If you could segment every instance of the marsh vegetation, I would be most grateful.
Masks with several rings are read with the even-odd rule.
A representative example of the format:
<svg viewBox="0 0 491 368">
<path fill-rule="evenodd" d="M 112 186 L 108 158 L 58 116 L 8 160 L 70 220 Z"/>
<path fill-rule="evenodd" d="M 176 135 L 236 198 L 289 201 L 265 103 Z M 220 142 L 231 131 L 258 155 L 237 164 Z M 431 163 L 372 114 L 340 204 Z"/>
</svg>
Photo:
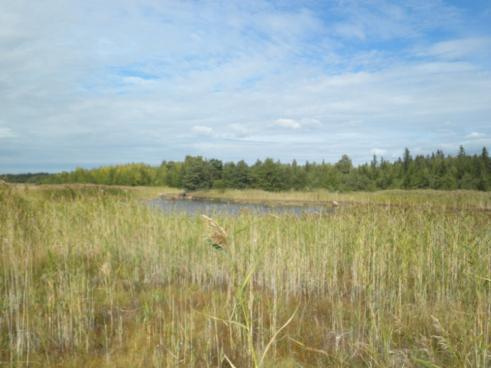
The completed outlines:
<svg viewBox="0 0 491 368">
<path fill-rule="evenodd" d="M 490 366 L 491 322 L 491 194 L 479 192 L 385 192 L 336 195 L 325 192 L 302 193 L 216 192 L 224 197 L 306 201 L 327 200 L 356 201 L 357 206 L 341 206 L 330 216 L 242 213 L 237 216 L 220 215 L 212 218 L 175 213 L 162 213 L 141 201 L 167 189 L 137 189 L 96 187 L 32 187 L 2 185 L 0 197 L 0 365 L 44 367 L 418 367 L 486 367 Z"/>
</svg>

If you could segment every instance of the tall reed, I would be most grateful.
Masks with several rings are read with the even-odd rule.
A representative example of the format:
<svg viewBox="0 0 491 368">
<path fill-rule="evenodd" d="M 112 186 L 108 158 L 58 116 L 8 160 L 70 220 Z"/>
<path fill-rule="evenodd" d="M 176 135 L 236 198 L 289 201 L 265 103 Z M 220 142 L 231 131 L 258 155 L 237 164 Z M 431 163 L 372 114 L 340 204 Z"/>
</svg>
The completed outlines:
<svg viewBox="0 0 491 368">
<path fill-rule="evenodd" d="M 215 216 L 211 220 L 223 230 L 222 238 L 212 236 L 208 222 L 199 217 L 162 213 L 147 207 L 127 192 L 77 189 L 23 190 L 1 187 L 0 196 L 0 366 L 83 367 L 253 367 L 486 367 L 490 365 L 491 324 L 491 223 L 489 213 L 468 210 L 442 211 L 441 204 L 404 207 L 382 207 L 368 203 L 351 209 L 340 207 L 333 215 L 258 215 L 245 212 L 238 216 Z"/>
</svg>

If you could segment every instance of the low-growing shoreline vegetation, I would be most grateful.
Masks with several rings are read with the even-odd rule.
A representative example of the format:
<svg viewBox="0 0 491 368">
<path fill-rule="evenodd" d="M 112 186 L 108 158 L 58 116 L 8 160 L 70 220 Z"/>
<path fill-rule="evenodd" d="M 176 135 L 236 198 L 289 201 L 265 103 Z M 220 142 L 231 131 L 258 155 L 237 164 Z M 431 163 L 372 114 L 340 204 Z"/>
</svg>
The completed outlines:
<svg viewBox="0 0 491 368">
<path fill-rule="evenodd" d="M 274 205 L 279 204 L 285 205 L 289 204 L 296 205 L 323 204 L 330 206 L 335 202 L 340 206 L 378 205 L 389 207 L 399 207 L 403 208 L 412 207 L 420 208 L 427 207 L 454 210 L 491 210 L 491 195 L 487 192 L 481 192 L 466 190 L 451 191 L 435 190 L 388 190 L 369 192 L 332 192 L 325 190 L 301 191 L 273 192 L 261 190 L 246 190 L 226 189 L 212 190 L 198 191 L 192 193 L 192 198 L 199 200 L 214 200 L 231 201 L 241 203 L 262 203 Z"/>
<path fill-rule="evenodd" d="M 490 193 L 415 191 L 405 197 L 405 192 L 331 194 L 358 199 L 359 207 L 340 206 L 333 214 L 325 216 L 256 215 L 248 213 L 212 218 L 161 213 L 140 200 L 176 189 L 60 185 L 46 186 L 2 185 L 0 185 L 0 363 L 5 366 L 80 367 L 331 367 L 489 367 L 491 336 L 491 238 L 489 214 L 471 210 L 490 206 Z M 255 191 L 256 198 L 308 199 L 316 193 L 274 193 Z M 245 194 L 234 190 L 215 193 L 242 199 Z M 379 206 L 383 201 L 398 202 L 398 198 L 411 206 Z M 459 211 L 442 211 L 442 206 L 450 207 L 461 206 Z M 320 191 L 319 198 L 331 198 L 327 192 Z"/>
<path fill-rule="evenodd" d="M 290 163 L 281 163 L 272 159 L 260 160 L 250 166 L 244 161 L 236 162 L 225 162 L 215 159 L 205 159 L 200 156 L 187 156 L 183 162 L 165 161 L 158 167 L 142 164 L 131 164 L 87 169 L 79 168 L 73 171 L 49 175 L 43 174 L 3 175 L 4 180 L 13 182 L 50 183 L 87 183 L 111 185 L 150 186 L 165 186 L 190 190 L 219 189 L 259 189 L 269 191 L 302 190 L 325 189 L 331 191 L 370 191 L 392 189 L 424 189 L 453 190 L 457 189 L 486 191 L 491 189 L 491 161 L 487 150 L 484 146 L 480 155 L 468 155 L 461 146 L 458 154 L 454 156 L 445 155 L 441 150 L 428 156 L 420 155 L 413 157 L 407 148 L 402 158 L 392 162 L 374 156 L 372 162 L 354 167 L 348 155 L 343 155 L 337 163 L 306 163 L 301 165 L 294 161 Z"/>
</svg>

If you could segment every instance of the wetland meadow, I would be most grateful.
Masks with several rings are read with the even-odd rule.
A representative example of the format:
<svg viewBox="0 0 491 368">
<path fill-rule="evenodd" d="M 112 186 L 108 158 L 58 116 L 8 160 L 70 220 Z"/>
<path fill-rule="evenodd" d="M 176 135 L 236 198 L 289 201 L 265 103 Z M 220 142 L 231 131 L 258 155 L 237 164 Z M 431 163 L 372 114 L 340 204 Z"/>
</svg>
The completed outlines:
<svg viewBox="0 0 491 368">
<path fill-rule="evenodd" d="M 438 368 L 489 367 L 491 360 L 491 192 L 391 191 L 343 194 L 324 191 L 271 193 L 260 191 L 210 191 L 195 194 L 197 198 L 219 198 L 237 203 L 263 203 L 270 210 L 203 213 L 162 210 L 148 201 L 176 194 L 177 190 L 168 188 L 108 187 L 92 185 L 2 185 L 0 191 L 0 366 L 11 367 L 424 367 Z M 308 205 L 324 206 L 325 212 L 274 211 L 275 206 Z M 340 204 L 334 210 L 330 204 L 334 200 Z"/>
</svg>

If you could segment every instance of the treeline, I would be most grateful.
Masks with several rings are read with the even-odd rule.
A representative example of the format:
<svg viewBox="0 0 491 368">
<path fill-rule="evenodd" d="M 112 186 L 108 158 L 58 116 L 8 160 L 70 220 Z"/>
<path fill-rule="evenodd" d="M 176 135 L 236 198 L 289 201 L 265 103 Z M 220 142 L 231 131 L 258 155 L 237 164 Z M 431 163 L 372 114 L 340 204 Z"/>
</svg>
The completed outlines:
<svg viewBox="0 0 491 368">
<path fill-rule="evenodd" d="M 24 173 L 20 174 L 0 174 L 0 180 L 13 183 L 38 183 L 47 178 L 51 174 L 47 173 Z"/>
<path fill-rule="evenodd" d="M 114 185 L 166 186 L 184 188 L 188 190 L 236 188 L 237 189 L 256 188 L 270 191 L 291 190 L 304 190 L 323 188 L 334 191 L 370 191 L 384 189 L 407 189 L 428 188 L 446 190 L 460 189 L 487 190 L 491 189 L 491 163 L 487 149 L 483 148 L 481 154 L 468 155 L 461 146 L 457 156 L 446 155 L 441 151 L 428 155 L 418 155 L 414 156 L 406 149 L 402 158 L 392 162 L 374 156 L 371 162 L 355 167 L 349 157 L 344 154 L 337 163 L 306 163 L 301 165 L 294 161 L 290 163 L 282 163 L 269 158 L 250 165 L 243 161 L 225 163 L 216 159 L 206 159 L 200 156 L 187 156 L 183 162 L 165 161 L 158 167 L 141 164 L 131 164 L 115 166 L 108 166 L 90 170 L 79 168 L 71 172 L 65 172 L 42 178 L 41 183 L 88 183 Z"/>
</svg>

